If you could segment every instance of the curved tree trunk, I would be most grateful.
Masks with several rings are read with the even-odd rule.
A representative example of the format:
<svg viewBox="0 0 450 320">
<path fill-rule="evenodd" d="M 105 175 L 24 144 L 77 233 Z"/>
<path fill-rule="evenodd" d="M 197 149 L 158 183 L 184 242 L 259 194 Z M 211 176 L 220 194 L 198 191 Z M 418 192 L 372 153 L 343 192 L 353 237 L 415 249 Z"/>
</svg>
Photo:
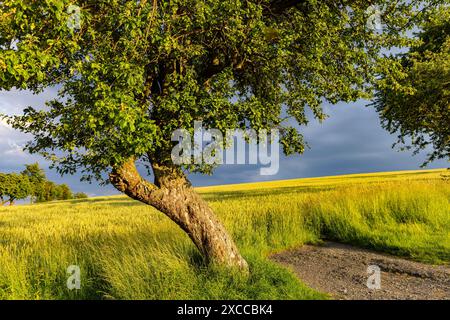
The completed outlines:
<svg viewBox="0 0 450 320">
<path fill-rule="evenodd" d="M 216 217 L 206 202 L 196 193 L 183 173 L 178 167 L 156 164 L 152 164 L 155 180 L 153 184 L 142 178 L 137 170 L 133 159 L 119 167 L 114 168 L 110 176 L 111 183 L 120 191 L 132 198 L 152 206 L 165 214 L 185 231 L 200 251 L 210 263 L 215 263 L 232 267 L 236 267 L 247 273 L 248 267 L 247 263 L 241 256 L 235 244 L 223 226 Z"/>
</svg>

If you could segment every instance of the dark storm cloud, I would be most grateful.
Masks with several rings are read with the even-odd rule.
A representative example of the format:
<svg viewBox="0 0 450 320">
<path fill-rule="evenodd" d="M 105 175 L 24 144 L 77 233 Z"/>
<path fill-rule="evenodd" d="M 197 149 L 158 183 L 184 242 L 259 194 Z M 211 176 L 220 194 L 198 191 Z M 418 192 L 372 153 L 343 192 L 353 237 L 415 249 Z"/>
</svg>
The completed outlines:
<svg viewBox="0 0 450 320">
<path fill-rule="evenodd" d="M 334 106 L 326 105 L 325 110 L 330 117 L 321 124 L 313 120 L 309 125 L 300 129 L 311 148 L 301 156 L 281 157 L 280 162 L 280 169 L 277 175 L 271 176 L 260 176 L 260 166 L 251 165 L 225 165 L 217 170 L 213 176 L 190 175 L 194 185 L 211 185 L 294 178 L 353 173 L 418 169 L 425 159 L 425 154 L 414 157 L 409 152 L 398 152 L 391 147 L 396 138 L 380 128 L 378 117 L 372 108 L 365 107 L 365 101 L 352 104 L 339 104 Z M 80 175 L 60 177 L 56 172 L 48 169 L 49 163 L 45 162 L 41 157 L 24 153 L 21 148 L 30 137 L 11 129 L 4 123 L 0 123 L 0 172 L 21 171 L 24 164 L 38 161 L 47 170 L 48 178 L 56 182 L 69 184 L 74 191 L 82 191 L 93 195 L 103 195 L 116 193 L 112 187 L 104 187 L 79 181 Z M 8 92 L 0 92 L 0 113 L 13 114 L 18 114 L 27 106 L 42 107 L 45 101 L 55 96 L 56 90 L 48 90 L 38 96 L 25 92 L 12 91 Z M 447 161 L 436 161 L 428 167 L 437 168 L 449 166 Z"/>
<path fill-rule="evenodd" d="M 37 155 L 31 155 L 22 151 L 23 147 L 32 137 L 12 129 L 4 121 L 0 121 L 0 172 L 19 172 L 23 170 L 25 164 L 37 162 L 46 170 L 47 178 L 59 184 L 65 183 L 69 185 L 74 192 L 85 192 L 92 196 L 105 195 L 115 193 L 112 187 L 99 187 L 97 183 L 91 184 L 84 182 L 80 182 L 80 175 L 62 177 L 54 170 L 48 168 L 50 164 L 41 157 Z M 17 114 L 21 114 L 23 109 L 28 106 L 32 106 L 36 108 L 44 108 L 45 102 L 55 97 L 57 89 L 49 89 L 38 95 L 34 95 L 25 91 L 9 91 L 11 92 L 0 91 L 0 114 L 6 114 L 10 115 Z"/>
<path fill-rule="evenodd" d="M 198 185 L 208 184 L 235 183 L 253 181 L 261 181 L 277 179 L 284 179 L 356 173 L 420 169 L 420 165 L 426 160 L 425 152 L 417 156 L 412 156 L 411 152 L 399 152 L 391 147 L 397 138 L 381 128 L 377 113 L 370 107 L 366 107 L 367 102 L 361 101 L 351 104 L 326 105 L 325 110 L 330 117 L 321 124 L 316 121 L 311 121 L 309 125 L 300 129 L 310 147 L 303 155 L 284 157 L 280 158 L 280 169 L 278 174 L 274 176 L 259 176 L 259 167 L 251 166 L 225 166 L 216 171 L 213 177 L 194 176 L 193 181 Z M 442 168 L 448 166 L 448 162 L 441 160 L 430 164 L 428 168 Z"/>
</svg>

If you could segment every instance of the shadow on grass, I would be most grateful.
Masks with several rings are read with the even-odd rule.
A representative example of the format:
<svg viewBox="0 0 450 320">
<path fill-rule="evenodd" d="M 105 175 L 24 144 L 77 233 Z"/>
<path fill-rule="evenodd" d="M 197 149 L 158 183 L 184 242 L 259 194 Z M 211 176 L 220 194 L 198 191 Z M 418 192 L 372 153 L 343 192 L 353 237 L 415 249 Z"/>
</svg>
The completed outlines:
<svg viewBox="0 0 450 320">
<path fill-rule="evenodd" d="M 284 187 L 278 188 L 262 189 L 247 191 L 228 191 L 222 192 L 218 191 L 214 192 L 200 193 L 204 199 L 213 201 L 228 200 L 238 200 L 243 198 L 254 197 L 262 197 L 275 194 L 278 195 L 284 194 L 311 193 L 316 193 L 326 191 L 330 191 L 336 188 L 334 186 L 318 187 L 314 187 L 308 186 L 300 187 L 297 186 L 293 187 Z"/>
</svg>

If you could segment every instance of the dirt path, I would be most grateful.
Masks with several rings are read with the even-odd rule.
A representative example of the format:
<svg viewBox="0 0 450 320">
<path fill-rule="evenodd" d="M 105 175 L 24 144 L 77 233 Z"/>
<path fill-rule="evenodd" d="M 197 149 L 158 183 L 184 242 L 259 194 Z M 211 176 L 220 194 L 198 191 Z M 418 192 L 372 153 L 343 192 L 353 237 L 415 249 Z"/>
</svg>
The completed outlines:
<svg viewBox="0 0 450 320">
<path fill-rule="evenodd" d="M 353 300 L 380 299 L 384 300 L 399 299 L 450 299 L 450 266 L 435 266 L 414 262 L 388 255 L 337 243 L 328 242 L 321 246 L 304 246 L 298 249 L 274 255 L 270 259 L 291 268 L 304 283 L 319 291 L 329 293 L 335 299 Z M 368 273 L 368 266 L 377 265 L 381 269 L 380 278 L 380 289 L 369 289 L 367 285 L 369 277 L 374 272 Z M 375 276 L 371 276 L 371 284 L 376 286 Z"/>
</svg>

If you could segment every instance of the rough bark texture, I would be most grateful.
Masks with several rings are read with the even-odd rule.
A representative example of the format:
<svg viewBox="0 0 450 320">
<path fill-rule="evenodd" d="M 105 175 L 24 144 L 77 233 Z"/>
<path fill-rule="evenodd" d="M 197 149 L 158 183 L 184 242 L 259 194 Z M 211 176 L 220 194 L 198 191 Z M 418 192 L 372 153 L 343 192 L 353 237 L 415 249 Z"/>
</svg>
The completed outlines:
<svg viewBox="0 0 450 320">
<path fill-rule="evenodd" d="M 114 168 L 110 176 L 111 183 L 120 191 L 132 198 L 152 206 L 165 214 L 186 232 L 197 247 L 210 263 L 215 263 L 232 267 L 237 267 L 245 272 L 249 269 L 247 263 L 241 256 L 235 244 L 206 202 L 196 193 L 183 173 L 176 167 L 156 164 L 152 164 L 153 171 L 155 176 L 155 182 L 151 183 L 141 177 L 136 168 L 134 160 L 130 160 L 119 167 Z"/>
</svg>

